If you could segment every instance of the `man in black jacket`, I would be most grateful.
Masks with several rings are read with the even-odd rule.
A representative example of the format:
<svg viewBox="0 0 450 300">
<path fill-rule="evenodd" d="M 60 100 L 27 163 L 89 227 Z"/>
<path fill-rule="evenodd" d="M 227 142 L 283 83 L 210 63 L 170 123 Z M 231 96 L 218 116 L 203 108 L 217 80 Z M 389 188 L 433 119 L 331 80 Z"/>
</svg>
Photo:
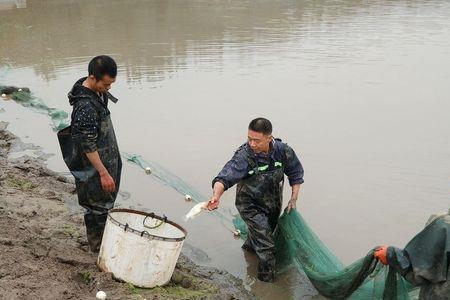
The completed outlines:
<svg viewBox="0 0 450 300">
<path fill-rule="evenodd" d="M 73 144 L 73 156 L 79 163 L 75 171 L 71 170 L 75 178 L 79 204 L 86 209 L 84 218 L 86 227 L 88 241 L 91 251 L 98 252 L 100 247 L 108 212 L 113 206 L 119 189 L 122 164 L 116 139 L 108 108 L 108 100 L 112 100 L 115 104 L 118 100 L 108 92 L 115 80 L 117 73 L 117 67 L 115 62 L 110 56 L 97 56 L 90 61 L 88 68 L 88 77 L 81 78 L 74 85 L 68 95 L 70 103 L 73 107 L 71 118 L 71 132 Z"/>
</svg>

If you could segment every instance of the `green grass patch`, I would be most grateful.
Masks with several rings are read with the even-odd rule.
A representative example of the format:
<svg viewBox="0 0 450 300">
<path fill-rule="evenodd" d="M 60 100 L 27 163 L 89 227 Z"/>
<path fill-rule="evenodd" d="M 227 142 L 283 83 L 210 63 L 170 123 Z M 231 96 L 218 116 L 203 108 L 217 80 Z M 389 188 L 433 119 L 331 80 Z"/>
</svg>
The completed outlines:
<svg viewBox="0 0 450 300">
<path fill-rule="evenodd" d="M 92 274 L 88 271 L 81 271 L 83 272 L 78 272 L 78 274 L 80 278 L 85 284 L 88 284 L 92 281 L 93 277 L 92 279 Z"/>
<path fill-rule="evenodd" d="M 126 283 L 126 285 L 128 289 L 131 293 L 131 294 L 138 295 L 142 292 L 143 292 L 147 289 L 144 289 L 137 287 L 130 283 Z"/>
<path fill-rule="evenodd" d="M 62 227 L 62 231 L 67 235 L 74 238 L 77 238 L 81 236 L 77 228 L 76 229 L 73 225 L 67 224 Z"/>
<path fill-rule="evenodd" d="M 183 277 L 187 278 L 191 281 L 192 285 L 188 288 L 184 288 L 181 284 L 176 284 L 172 282 L 166 285 L 161 287 L 150 288 L 139 288 L 130 283 L 125 283 L 125 285 L 132 295 L 137 295 L 149 299 L 149 297 L 157 295 L 165 299 L 196 299 L 209 298 L 214 295 L 218 295 L 217 294 L 219 290 L 217 286 L 203 281 L 197 277 L 184 274 L 183 273 Z"/>
<path fill-rule="evenodd" d="M 26 192 L 34 190 L 37 186 L 27 179 L 23 178 L 16 177 L 12 176 L 13 177 L 9 177 L 6 181 L 7 185 L 9 186 L 20 190 Z"/>
<path fill-rule="evenodd" d="M 173 286 L 157 287 L 153 289 L 152 288 L 152 292 L 172 299 L 199 299 L 216 294 L 218 289 L 211 286 L 206 287 L 202 287 L 199 289 L 184 288 L 178 285 Z"/>
</svg>

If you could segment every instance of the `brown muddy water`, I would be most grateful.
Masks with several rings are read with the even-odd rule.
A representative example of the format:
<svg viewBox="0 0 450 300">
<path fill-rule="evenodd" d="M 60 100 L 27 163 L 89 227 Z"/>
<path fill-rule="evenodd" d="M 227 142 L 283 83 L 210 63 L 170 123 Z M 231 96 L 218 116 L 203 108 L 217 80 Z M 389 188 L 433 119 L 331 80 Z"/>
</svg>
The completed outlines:
<svg viewBox="0 0 450 300">
<path fill-rule="evenodd" d="M 66 95 L 74 81 L 85 74 L 88 60 L 97 54 L 111 54 L 119 64 L 118 79 L 111 92 L 121 99 L 111 109 L 121 150 L 158 162 L 190 183 L 205 195 L 210 195 L 210 182 L 238 146 L 246 140 L 246 125 L 254 117 L 265 116 L 273 121 L 276 136 L 289 143 L 298 152 L 306 172 L 298 208 L 315 231 L 340 259 L 347 264 L 363 256 L 372 247 L 379 244 L 403 246 L 422 228 L 431 213 L 448 210 L 450 190 L 450 1 L 422 1 L 169 1 L 105 1 L 20 1 L 0 0 L 0 84 L 26 86 L 51 106 L 70 111 Z M 158 212 L 185 226 L 189 232 L 187 243 L 204 251 L 191 250 L 199 263 L 224 268 L 244 280 L 259 299 L 300 299 L 313 297 L 316 293 L 303 277 L 294 272 L 284 273 L 274 285 L 255 282 L 255 258 L 240 249 L 241 242 L 232 236 L 215 217 L 205 214 L 186 224 L 181 219 L 191 206 L 181 196 L 150 178 L 134 165 L 124 164 L 122 191 L 130 192 L 130 199 L 120 199 L 120 205 Z M 0 119 L 12 123 L 10 128 L 27 142 L 37 143 L 54 156 L 47 161 L 52 169 L 65 171 L 54 134 L 50 128 L 48 118 L 8 101 L 0 101 Z M 224 195 L 223 208 L 235 213 L 233 190 Z"/>
</svg>

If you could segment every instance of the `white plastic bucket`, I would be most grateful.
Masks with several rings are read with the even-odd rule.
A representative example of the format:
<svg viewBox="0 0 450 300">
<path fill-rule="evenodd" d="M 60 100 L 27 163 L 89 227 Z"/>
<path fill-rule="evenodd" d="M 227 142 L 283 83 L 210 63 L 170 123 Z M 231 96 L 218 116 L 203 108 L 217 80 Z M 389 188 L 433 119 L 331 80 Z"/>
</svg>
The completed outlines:
<svg viewBox="0 0 450 300">
<path fill-rule="evenodd" d="M 183 243 L 187 233 L 185 229 L 171 221 L 151 213 L 146 213 L 128 209 L 113 209 L 109 211 L 97 263 L 100 269 L 105 272 L 111 272 L 116 278 L 140 287 L 150 288 L 164 285 L 169 282 L 180 254 Z"/>
</svg>

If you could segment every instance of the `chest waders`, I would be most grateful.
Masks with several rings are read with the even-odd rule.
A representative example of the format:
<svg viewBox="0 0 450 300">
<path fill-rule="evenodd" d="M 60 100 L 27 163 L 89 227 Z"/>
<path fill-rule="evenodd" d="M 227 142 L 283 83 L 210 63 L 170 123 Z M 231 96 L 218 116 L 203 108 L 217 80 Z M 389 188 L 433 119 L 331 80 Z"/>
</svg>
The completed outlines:
<svg viewBox="0 0 450 300">
<path fill-rule="evenodd" d="M 89 161 L 85 154 L 82 154 L 79 145 L 73 144 L 70 133 L 68 136 L 61 138 L 61 133 L 70 132 L 70 127 L 62 130 L 58 135 L 64 158 L 70 169 L 72 174 L 75 178 L 76 189 L 79 203 L 85 210 L 84 220 L 85 222 L 88 241 L 91 251 L 98 252 L 101 244 L 104 229 L 107 217 L 107 213 L 109 209 L 113 208 L 114 204 L 120 184 L 122 163 L 116 138 L 108 109 L 100 108 L 100 103 L 95 103 L 100 125 L 97 140 L 97 150 L 102 162 L 115 182 L 116 191 L 111 193 L 105 192 L 102 187 L 99 174 Z M 72 162 L 71 166 L 68 162 Z"/>
<path fill-rule="evenodd" d="M 274 281 L 275 267 L 275 245 L 273 235 L 281 211 L 284 180 L 284 165 L 280 162 L 271 162 L 271 165 L 258 166 L 251 158 L 248 163 L 254 168 L 249 172 L 248 176 L 237 184 L 236 195 L 236 205 L 241 217 L 248 226 L 248 237 L 243 246 L 244 249 L 255 251 L 258 257 L 258 279 L 268 282 Z"/>
</svg>

